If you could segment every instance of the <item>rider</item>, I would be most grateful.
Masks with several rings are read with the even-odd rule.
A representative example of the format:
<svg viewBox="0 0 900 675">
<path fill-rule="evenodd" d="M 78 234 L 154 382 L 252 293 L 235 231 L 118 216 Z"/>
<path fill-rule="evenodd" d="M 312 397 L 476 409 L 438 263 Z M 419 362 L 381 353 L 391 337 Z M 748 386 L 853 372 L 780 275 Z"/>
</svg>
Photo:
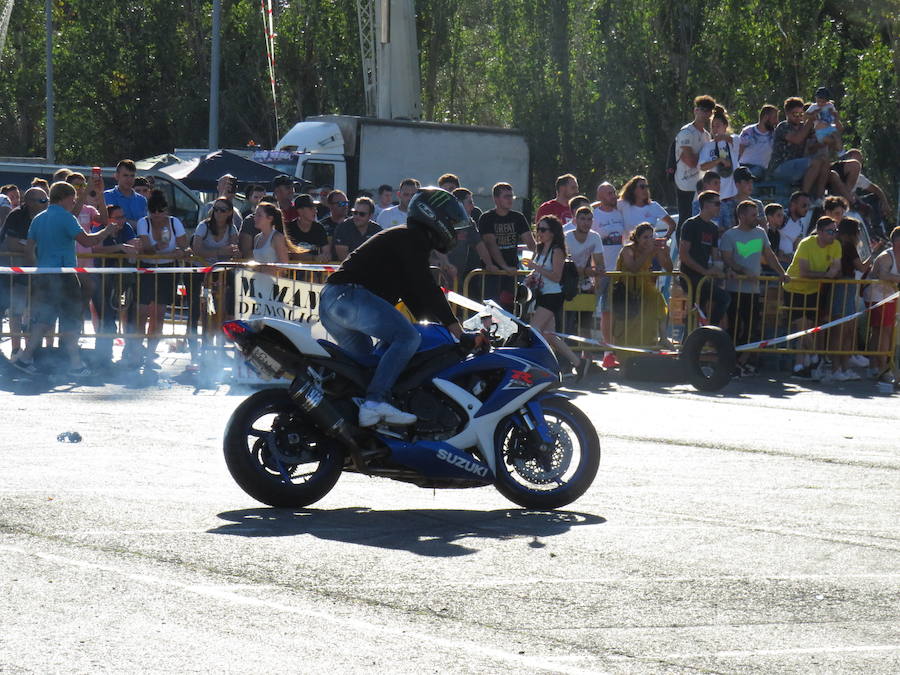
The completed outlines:
<svg viewBox="0 0 900 675">
<path fill-rule="evenodd" d="M 372 336 L 388 345 L 376 368 L 359 411 L 359 426 L 372 426 L 383 420 L 388 424 L 409 425 L 416 421 L 416 416 L 402 411 L 390 404 L 391 388 L 419 346 L 421 337 L 414 325 L 394 307 L 401 299 L 418 320 L 429 319 L 441 322 L 456 339 L 462 335 L 462 329 L 441 289 L 429 270 L 429 258 L 433 249 L 445 254 L 457 241 L 456 230 L 471 223 L 461 203 L 445 190 L 427 186 L 415 194 L 408 206 L 407 224 L 381 231 L 354 250 L 328 279 L 319 299 L 319 317 L 324 327 L 343 349 L 358 357 L 372 352 Z"/>
</svg>

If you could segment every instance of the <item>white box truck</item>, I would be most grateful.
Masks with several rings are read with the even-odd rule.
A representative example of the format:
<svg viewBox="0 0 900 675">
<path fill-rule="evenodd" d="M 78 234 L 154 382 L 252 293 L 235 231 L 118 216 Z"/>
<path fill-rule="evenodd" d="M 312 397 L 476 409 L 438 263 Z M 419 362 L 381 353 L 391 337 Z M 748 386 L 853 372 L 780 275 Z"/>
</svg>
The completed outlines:
<svg viewBox="0 0 900 675">
<path fill-rule="evenodd" d="M 310 117 L 294 126 L 277 143 L 274 152 L 262 151 L 252 154 L 255 160 L 286 168 L 290 166 L 295 176 L 304 179 L 312 187 L 331 186 L 345 191 L 351 197 L 362 189 L 374 194 L 380 184 L 389 184 L 396 188 L 405 177 L 417 178 L 423 185 L 436 184 L 440 174 L 449 172 L 459 176 L 462 185 L 473 192 L 476 204 L 483 209 L 493 208 L 492 187 L 496 182 L 509 182 L 518 196 L 515 209 L 521 210 L 524 195 L 529 195 L 529 150 L 523 134 L 507 129 L 337 115 Z"/>
</svg>

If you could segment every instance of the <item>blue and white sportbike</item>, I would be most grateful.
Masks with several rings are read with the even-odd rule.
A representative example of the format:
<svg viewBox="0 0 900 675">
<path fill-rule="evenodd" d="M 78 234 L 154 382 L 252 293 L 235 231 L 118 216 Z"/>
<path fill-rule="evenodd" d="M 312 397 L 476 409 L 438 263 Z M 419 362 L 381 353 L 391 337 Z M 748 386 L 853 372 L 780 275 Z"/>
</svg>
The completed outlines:
<svg viewBox="0 0 900 675">
<path fill-rule="evenodd" d="M 587 416 L 556 390 L 560 382 L 559 363 L 544 338 L 527 324 L 496 306 L 488 308 L 495 329 L 502 323 L 507 329 L 456 341 L 442 325 L 418 324 L 422 344 L 393 388 L 394 404 L 419 418 L 410 427 L 357 427 L 358 411 L 381 349 L 359 360 L 329 341 L 314 339 L 309 325 L 271 319 L 227 322 L 223 328 L 249 364 L 262 378 L 288 378 L 290 387 L 259 390 L 238 406 L 227 425 L 223 450 L 230 473 L 243 490 L 253 498 L 270 506 L 299 508 L 317 502 L 333 488 L 343 470 L 408 482 L 425 488 L 466 488 L 493 485 L 511 501 L 526 508 L 553 509 L 573 502 L 589 488 L 599 467 L 600 451 L 598 436 Z"/>
</svg>

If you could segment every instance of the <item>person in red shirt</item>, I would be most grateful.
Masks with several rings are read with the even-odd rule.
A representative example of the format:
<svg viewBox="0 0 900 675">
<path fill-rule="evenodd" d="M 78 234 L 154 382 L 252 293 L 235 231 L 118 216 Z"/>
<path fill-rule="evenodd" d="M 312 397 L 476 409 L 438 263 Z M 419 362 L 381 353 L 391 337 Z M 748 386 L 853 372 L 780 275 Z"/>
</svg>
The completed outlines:
<svg viewBox="0 0 900 675">
<path fill-rule="evenodd" d="M 566 174 L 557 178 L 556 183 L 556 197 L 541 204 L 535 217 L 535 223 L 539 222 L 544 216 L 553 215 L 557 217 L 560 221 L 564 223 L 572 219 L 572 212 L 569 203 L 570 199 L 579 194 L 579 188 L 577 180 L 575 176 L 571 174 Z"/>
</svg>

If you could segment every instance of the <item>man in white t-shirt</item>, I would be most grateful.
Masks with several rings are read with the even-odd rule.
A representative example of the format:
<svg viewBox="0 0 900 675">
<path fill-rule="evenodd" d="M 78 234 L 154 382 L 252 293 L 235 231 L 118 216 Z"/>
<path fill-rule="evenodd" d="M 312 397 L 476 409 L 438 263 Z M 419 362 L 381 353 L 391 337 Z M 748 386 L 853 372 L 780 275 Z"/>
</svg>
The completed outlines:
<svg viewBox="0 0 900 675">
<path fill-rule="evenodd" d="M 707 127 L 716 102 L 711 96 L 701 95 L 694 98 L 694 119 L 679 130 L 675 140 L 675 157 L 677 161 L 675 175 L 679 219 L 682 223 L 690 217 L 692 201 L 696 190 L 696 186 L 702 175 L 699 165 L 699 153 L 704 144 L 711 140 Z"/>
<path fill-rule="evenodd" d="M 576 211 L 574 223 L 576 227 L 565 235 L 567 254 L 571 256 L 579 271 L 579 275 L 583 283 L 580 290 L 593 289 L 593 279 L 603 275 L 605 271 L 603 245 L 600 235 L 592 229 L 593 215 L 589 206 L 582 206 Z"/>
<path fill-rule="evenodd" d="M 401 182 L 400 187 L 397 193 L 399 204 L 383 209 L 376 219 L 377 224 L 383 229 L 388 229 L 400 225 L 406 224 L 408 204 L 420 186 L 419 181 L 413 178 L 406 178 Z"/>
<path fill-rule="evenodd" d="M 809 219 L 810 197 L 807 193 L 799 191 L 791 195 L 785 221 L 780 231 L 779 250 L 791 256 L 799 243 L 804 237 Z"/>
<path fill-rule="evenodd" d="M 574 228 L 565 235 L 566 250 L 575 263 L 579 273 L 579 292 L 584 293 L 595 293 L 595 289 L 600 290 L 606 274 L 604 262 L 603 245 L 599 234 L 592 229 L 593 215 L 590 206 L 585 205 L 577 208 L 574 214 Z M 591 337 L 597 337 L 593 318 L 594 312 L 577 312 L 578 333 L 582 335 L 590 333 Z M 576 331 L 576 326 L 567 326 L 567 331 Z"/>
<path fill-rule="evenodd" d="M 770 104 L 764 104 L 760 110 L 757 124 L 748 125 L 743 128 L 740 135 L 739 165 L 749 168 L 755 179 L 762 179 L 765 175 L 771 158 L 773 142 L 773 131 L 779 120 L 779 113 L 778 108 Z"/>
<path fill-rule="evenodd" d="M 393 186 L 386 184 L 379 185 L 377 192 L 377 200 L 375 203 L 375 209 L 374 214 L 377 219 L 381 212 L 392 206 L 393 194 Z"/>
<path fill-rule="evenodd" d="M 625 233 L 625 225 L 623 216 L 617 207 L 617 193 L 614 186 L 607 182 L 603 182 L 597 189 L 597 197 L 598 201 L 593 204 L 593 229 L 600 236 L 603 247 L 605 269 L 615 269 L 617 258 L 623 244 Z"/>
</svg>

